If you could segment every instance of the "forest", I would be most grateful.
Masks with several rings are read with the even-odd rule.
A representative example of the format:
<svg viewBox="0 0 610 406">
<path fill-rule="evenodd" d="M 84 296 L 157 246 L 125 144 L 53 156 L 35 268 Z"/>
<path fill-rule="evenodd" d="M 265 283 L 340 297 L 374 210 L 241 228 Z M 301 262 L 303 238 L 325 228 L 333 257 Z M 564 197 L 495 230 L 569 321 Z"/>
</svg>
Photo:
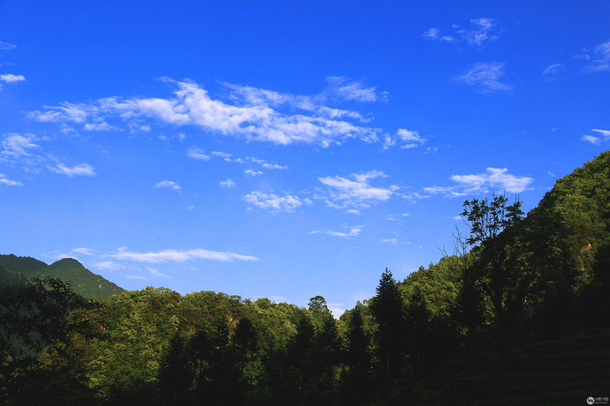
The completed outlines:
<svg viewBox="0 0 610 406">
<path fill-rule="evenodd" d="M 193 404 L 260 405 L 446 405 L 585 404 L 588 397 L 610 397 L 610 152 L 605 152 L 560 180 L 526 216 L 519 201 L 498 193 L 464 202 L 461 215 L 468 227 L 464 236 L 456 229 L 453 247 L 448 248 L 439 263 L 422 266 L 402 281 L 395 280 L 391 271 L 380 264 L 380 277 L 375 295 L 334 319 L 323 296 L 312 297 L 307 308 L 263 298 L 255 301 L 228 294 L 204 291 L 183 295 L 168 289 L 150 287 L 140 291 L 111 292 L 108 298 L 92 298 L 76 292 L 69 280 L 32 273 L 25 283 L 13 275 L 0 292 L 0 403 L 8 405 L 58 404 L 69 405 L 189 405 Z M 3 262 L 0 268 L 15 267 Z"/>
</svg>

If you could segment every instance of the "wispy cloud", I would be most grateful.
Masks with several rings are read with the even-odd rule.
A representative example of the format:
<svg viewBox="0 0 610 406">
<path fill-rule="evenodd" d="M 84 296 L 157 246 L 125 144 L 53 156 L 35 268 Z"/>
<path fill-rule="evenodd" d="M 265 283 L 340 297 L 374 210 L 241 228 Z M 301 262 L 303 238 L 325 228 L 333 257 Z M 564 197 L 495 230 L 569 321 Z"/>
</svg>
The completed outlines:
<svg viewBox="0 0 610 406">
<path fill-rule="evenodd" d="M 94 265 L 97 269 L 102 270 L 111 271 L 121 270 L 125 268 L 125 266 L 116 262 L 110 261 L 102 261 L 100 262 L 95 262 Z"/>
<path fill-rule="evenodd" d="M 175 182 L 166 180 L 163 180 L 154 185 L 153 188 L 159 189 L 160 188 L 170 188 L 176 191 L 178 191 L 182 189 L 180 185 Z"/>
<path fill-rule="evenodd" d="M 147 270 L 150 274 L 151 275 L 155 277 L 168 278 L 170 278 L 170 276 L 166 274 L 161 272 L 157 269 L 151 268 L 147 268 Z"/>
<path fill-rule="evenodd" d="M 465 44 L 476 48 L 481 49 L 488 43 L 496 40 L 499 37 L 493 33 L 496 31 L 496 25 L 493 19 L 489 18 L 478 18 L 469 20 L 473 27 L 469 29 L 463 28 L 456 24 L 452 25 L 449 34 L 442 34 L 440 28 L 430 28 L 420 35 L 427 40 L 435 41 L 458 44 Z"/>
<path fill-rule="evenodd" d="M 209 260 L 225 262 L 236 261 L 258 261 L 259 259 L 255 257 L 228 252 L 219 252 L 202 249 L 196 249 L 180 251 L 178 250 L 167 250 L 156 252 L 150 252 L 144 253 L 129 251 L 125 248 L 119 248 L 117 253 L 108 256 L 117 259 L 145 263 L 152 263 L 175 262 L 180 263 L 193 260 Z"/>
<path fill-rule="evenodd" d="M 213 155 L 222 158 L 225 162 L 243 164 L 254 164 L 266 169 L 279 170 L 284 170 L 288 169 L 288 166 L 274 163 L 270 163 L 262 159 L 250 156 L 243 158 L 239 158 L 233 157 L 233 154 L 219 151 L 212 151 L 211 156 L 206 154 L 203 150 L 193 147 L 187 152 L 189 157 L 196 159 L 202 159 L 209 160 Z M 255 171 L 249 170 L 250 175 Z M 197 156 L 201 154 L 201 158 Z M 256 174 L 263 174 L 261 172 Z"/>
<path fill-rule="evenodd" d="M 93 122 L 85 124 L 83 128 L 84 131 L 120 131 L 120 129 L 116 127 L 114 127 L 110 125 L 106 122 L 102 120 L 97 120 Z"/>
<path fill-rule="evenodd" d="M 358 207 L 369 207 L 370 205 L 389 200 L 392 195 L 398 188 L 397 186 L 391 186 L 387 188 L 377 187 L 370 186 L 370 181 L 377 178 L 383 178 L 388 177 L 383 172 L 374 170 L 365 173 L 349 175 L 349 178 L 337 176 L 331 177 L 318 178 L 319 181 L 330 188 L 330 192 L 327 196 L 323 197 L 329 207 L 339 208 L 344 209 Z"/>
<path fill-rule="evenodd" d="M 251 176 L 263 175 L 262 174 L 264 173 L 261 171 L 255 171 L 251 169 L 249 169 L 244 171 L 244 174 Z"/>
<path fill-rule="evenodd" d="M 448 35 L 442 35 L 440 34 L 440 30 L 436 28 L 430 28 L 421 35 L 424 39 L 437 41 L 452 42 L 456 41 L 456 38 L 452 36 Z"/>
<path fill-rule="evenodd" d="M 117 128 L 122 121 L 133 132 L 145 126 L 149 129 L 153 121 L 177 126 L 194 125 L 206 131 L 253 141 L 268 142 L 284 145 L 301 143 L 316 144 L 326 147 L 335 144 L 339 144 L 348 139 L 357 139 L 367 142 L 379 142 L 382 129 L 361 125 L 352 121 L 367 122 L 361 114 L 329 107 L 324 103 L 333 101 L 372 102 L 387 100 L 387 94 L 360 82 L 337 76 L 328 77 L 329 87 L 319 95 L 300 97 L 238 85 L 226 85 L 232 91 L 228 101 L 212 98 L 206 89 L 190 80 L 176 81 L 167 78 L 161 79 L 176 87 L 173 98 L 129 98 L 113 97 L 105 98 L 89 103 L 77 103 L 63 102 L 56 106 L 45 106 L 43 110 L 30 111 L 26 117 L 43 122 L 79 124 L 93 129 L 94 123 L 104 123 Z M 299 107 L 299 113 L 290 107 Z"/>
<path fill-rule="evenodd" d="M 252 205 L 263 209 L 267 209 L 276 212 L 284 211 L 286 212 L 290 212 L 299 207 L 305 205 L 309 205 L 313 202 L 307 198 L 302 198 L 288 194 L 283 196 L 279 196 L 273 193 L 265 193 L 258 191 L 254 191 L 242 197 L 244 201 Z"/>
<path fill-rule="evenodd" d="M 206 154 L 204 150 L 199 148 L 193 147 L 192 147 L 187 150 L 187 156 L 192 159 L 200 160 L 204 160 L 206 161 L 210 160 L 210 155 Z"/>
<path fill-rule="evenodd" d="M 360 81 L 351 80 L 342 76 L 328 76 L 327 80 L 329 84 L 329 93 L 335 96 L 349 101 L 362 102 L 374 102 L 387 101 L 388 96 L 388 92 L 380 92 L 374 87 L 367 87 Z"/>
<path fill-rule="evenodd" d="M 233 180 L 229 179 L 222 181 L 219 183 L 221 187 L 226 188 L 232 188 L 236 186 L 236 184 Z"/>
<path fill-rule="evenodd" d="M 477 47 L 483 47 L 485 43 L 496 40 L 497 36 L 491 34 L 491 32 L 495 26 L 493 20 L 489 18 L 477 18 L 470 21 L 476 28 L 473 30 L 463 32 L 463 37 L 469 45 Z"/>
<path fill-rule="evenodd" d="M 149 279 L 145 277 L 140 275 L 124 275 L 122 276 L 128 279 L 146 280 L 148 280 Z"/>
<path fill-rule="evenodd" d="M 582 69 L 585 73 L 605 71 L 610 71 L 610 40 L 609 40 L 596 46 L 591 49 L 585 49 L 585 55 L 577 55 L 577 57 L 580 57 L 591 62 L 586 66 Z"/>
<path fill-rule="evenodd" d="M 584 135 L 581 138 L 581 139 L 592 144 L 597 145 L 601 144 L 602 142 L 609 141 L 610 139 L 610 130 L 591 129 L 593 130 L 590 130 L 598 133 L 602 136 Z"/>
<path fill-rule="evenodd" d="M 319 231 L 312 231 L 311 234 L 324 234 L 336 237 L 344 238 L 355 237 L 359 235 L 363 227 L 361 224 L 360 226 L 356 226 L 351 228 L 349 232 L 340 232 L 328 230 L 324 231 L 325 232 Z"/>
<path fill-rule="evenodd" d="M 23 157 L 30 156 L 30 150 L 40 149 L 40 145 L 35 143 L 38 139 L 34 134 L 28 133 L 22 135 L 15 133 L 6 134 L 1 144 L 2 150 L 0 151 L 0 155 L 4 158 L 17 159 Z"/>
<path fill-rule="evenodd" d="M 490 188 L 511 193 L 518 193 L 523 192 L 534 179 L 529 177 L 518 177 L 508 173 L 506 168 L 501 169 L 497 168 L 486 168 L 485 172 L 480 174 L 462 175 L 453 175 L 449 178 L 458 185 L 453 186 L 443 187 L 436 186 L 432 187 L 427 187 L 424 189 L 427 193 L 436 194 L 442 194 L 449 197 L 457 197 L 474 194 L 482 194 L 489 193 Z"/>
<path fill-rule="evenodd" d="M 5 42 L 0 41 L 0 50 L 11 50 L 16 48 L 17 47 L 16 45 Z"/>
<path fill-rule="evenodd" d="M 557 64 L 552 64 L 548 66 L 543 70 L 542 74 L 545 79 L 550 80 L 556 79 L 564 69 L 564 65 L 560 63 L 555 63 Z"/>
<path fill-rule="evenodd" d="M 75 248 L 67 252 L 60 253 L 56 252 L 49 255 L 53 257 L 54 258 L 58 259 L 69 258 L 78 258 L 79 255 L 93 256 L 96 252 L 95 250 L 88 248 Z"/>
<path fill-rule="evenodd" d="M 513 89 L 509 86 L 499 81 L 504 75 L 504 63 L 494 62 L 489 63 L 477 63 L 476 65 L 463 75 L 455 79 L 456 81 L 471 85 L 476 87 L 478 92 L 485 93 L 496 91 L 503 91 L 508 92 Z"/>
<path fill-rule="evenodd" d="M 4 174 L 0 174 L 0 184 L 7 186 L 23 186 L 23 184 L 19 182 L 12 180 L 8 179 Z"/>
<path fill-rule="evenodd" d="M 49 169 L 54 172 L 60 174 L 65 175 L 69 177 L 78 176 L 94 176 L 95 174 L 94 168 L 90 165 L 85 163 L 76 165 L 72 167 L 69 167 L 61 163 L 58 163 L 54 166 L 49 166 Z"/>
<path fill-rule="evenodd" d="M 94 167 L 86 163 L 82 163 L 71 167 L 59 161 L 57 157 L 43 151 L 39 141 L 48 141 L 48 137 L 40 138 L 30 133 L 21 134 L 15 133 L 5 134 L 0 144 L 0 161 L 5 161 L 22 166 L 24 170 L 26 170 L 31 173 L 39 173 L 40 167 L 45 166 L 50 171 L 70 177 L 79 176 L 94 176 L 95 172 Z"/>
</svg>

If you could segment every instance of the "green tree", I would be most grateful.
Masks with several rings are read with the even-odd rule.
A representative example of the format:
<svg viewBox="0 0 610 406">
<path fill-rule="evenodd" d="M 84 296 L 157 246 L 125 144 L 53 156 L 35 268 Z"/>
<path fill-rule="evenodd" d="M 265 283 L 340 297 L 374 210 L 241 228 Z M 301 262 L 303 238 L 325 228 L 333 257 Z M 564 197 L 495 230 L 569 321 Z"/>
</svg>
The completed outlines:
<svg viewBox="0 0 610 406">
<path fill-rule="evenodd" d="M 472 246 L 478 244 L 479 258 L 464 277 L 467 282 L 465 289 L 481 288 L 484 296 L 489 299 L 493 310 L 494 321 L 501 341 L 506 340 L 508 333 L 507 307 L 513 303 L 520 303 L 519 299 L 511 298 L 510 281 L 512 277 L 511 273 L 514 269 L 512 261 L 506 261 L 510 247 L 507 232 L 521 221 L 524 213 L 521 209 L 522 203 L 517 198 L 513 204 L 508 205 L 508 198 L 504 195 L 498 195 L 492 194 L 491 199 L 486 198 L 482 200 L 475 199 L 463 202 L 464 210 L 461 214 L 470 230 L 470 234 L 465 241 Z M 476 294 L 469 294 L 470 299 L 476 298 Z"/>
<path fill-rule="evenodd" d="M 350 312 L 348 322 L 348 346 L 345 358 L 346 370 L 344 374 L 341 399 L 343 404 L 350 405 L 362 405 L 369 404 L 372 384 L 369 371 L 371 366 L 370 341 L 365 329 L 362 313 L 363 306 L 359 301 Z"/>
<path fill-rule="evenodd" d="M 0 403 L 7 404 L 48 403 L 53 400 L 41 393 L 42 388 L 49 388 L 44 384 L 48 374 L 45 370 L 45 365 L 39 362 L 40 353 L 49 345 L 56 345 L 65 357 L 73 354 L 69 347 L 69 337 L 75 333 L 86 329 L 85 323 L 78 325 L 68 324 L 67 316 L 72 310 L 92 308 L 94 304 L 75 293 L 67 283 L 55 278 L 36 278 L 31 279 L 31 284 L 6 287 L 0 293 Z M 67 380 L 76 386 L 82 383 L 82 376 L 72 376 L 57 368 L 58 380 Z M 55 394 L 60 397 L 62 392 L 56 390 Z"/>
<path fill-rule="evenodd" d="M 390 270 L 386 269 L 382 274 L 378 287 L 376 289 L 376 296 L 371 299 L 370 308 L 373 316 L 377 324 L 377 332 L 376 337 L 378 353 L 378 358 L 383 367 L 384 372 L 383 375 L 389 383 L 397 377 L 402 365 L 402 360 L 401 347 L 404 331 L 403 311 L 402 308 L 403 303 L 396 283 Z"/>
</svg>

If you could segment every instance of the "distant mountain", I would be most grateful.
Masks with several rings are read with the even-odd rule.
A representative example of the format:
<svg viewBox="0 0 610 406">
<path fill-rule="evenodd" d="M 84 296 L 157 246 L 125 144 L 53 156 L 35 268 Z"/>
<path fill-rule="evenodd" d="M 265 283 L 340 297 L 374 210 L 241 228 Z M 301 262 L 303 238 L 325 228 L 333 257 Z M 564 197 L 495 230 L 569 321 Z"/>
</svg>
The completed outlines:
<svg viewBox="0 0 610 406">
<path fill-rule="evenodd" d="M 100 300 L 125 291 L 122 288 L 99 275 L 93 273 L 84 267 L 81 263 L 74 259 L 70 258 L 64 258 L 49 265 L 39 260 L 29 257 L 21 257 L 11 254 L 9 255 L 0 255 L 0 286 L 11 285 L 25 283 L 31 278 L 37 276 L 43 277 L 48 276 L 59 278 L 71 284 L 74 291 L 89 299 Z"/>
<path fill-rule="evenodd" d="M 24 276 L 22 274 L 10 271 L 3 267 L 0 262 L 0 286 L 8 286 L 26 284 L 28 283 L 28 279 Z"/>
<path fill-rule="evenodd" d="M 30 257 L 20 257 L 13 254 L 7 255 L 0 255 L 0 262 L 6 269 L 16 273 L 18 273 L 29 278 L 30 277 L 37 275 L 45 270 L 48 266 L 47 264 L 34 258 Z"/>
</svg>

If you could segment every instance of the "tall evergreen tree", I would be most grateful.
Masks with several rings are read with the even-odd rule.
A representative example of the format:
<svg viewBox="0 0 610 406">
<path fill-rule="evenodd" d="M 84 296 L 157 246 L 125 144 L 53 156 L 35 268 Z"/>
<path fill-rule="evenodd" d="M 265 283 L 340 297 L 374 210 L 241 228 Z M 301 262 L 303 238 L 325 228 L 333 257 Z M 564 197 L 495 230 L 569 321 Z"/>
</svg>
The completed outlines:
<svg viewBox="0 0 610 406">
<path fill-rule="evenodd" d="M 382 374 L 388 382 L 394 379 L 398 374 L 402 366 L 402 362 L 401 345 L 403 340 L 404 328 L 402 301 L 397 285 L 390 270 L 386 268 L 382 275 L 378 286 L 376 289 L 376 296 L 372 298 L 370 308 L 378 327 L 376 337 L 379 361 L 383 367 L 384 372 Z"/>
</svg>

